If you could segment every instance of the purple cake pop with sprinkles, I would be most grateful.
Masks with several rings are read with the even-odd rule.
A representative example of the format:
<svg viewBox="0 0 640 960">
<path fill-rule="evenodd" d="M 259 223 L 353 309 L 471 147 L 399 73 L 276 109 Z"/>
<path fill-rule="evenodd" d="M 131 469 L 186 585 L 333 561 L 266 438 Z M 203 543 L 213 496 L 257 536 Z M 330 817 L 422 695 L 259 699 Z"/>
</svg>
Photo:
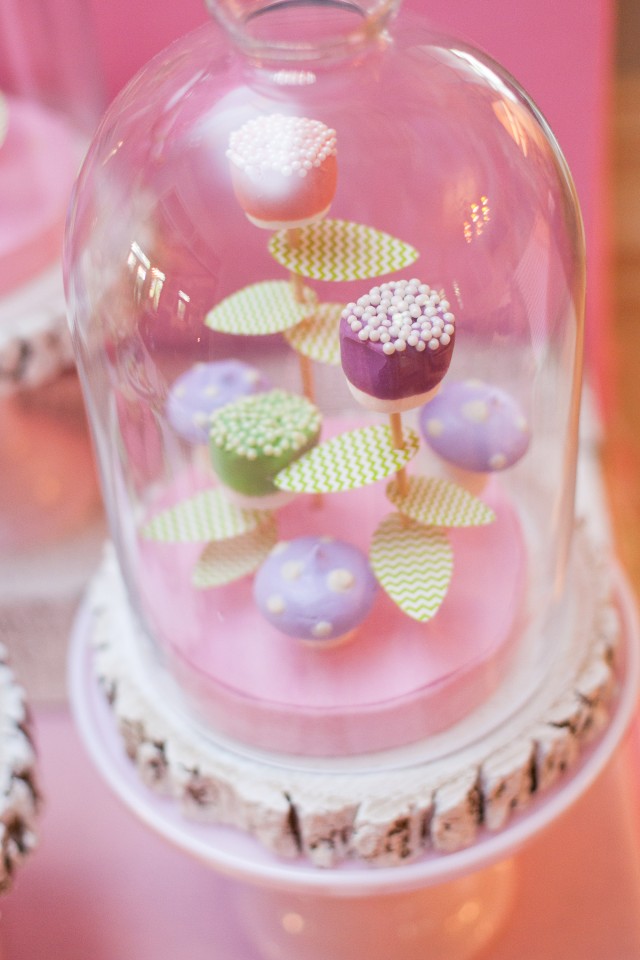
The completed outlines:
<svg viewBox="0 0 640 960">
<path fill-rule="evenodd" d="M 167 416 L 172 426 L 181 437 L 191 444 L 207 444 L 211 416 L 222 407 L 244 396 L 270 390 L 271 385 L 267 378 L 256 368 L 242 361 L 234 359 L 195 364 L 175 380 L 170 390 L 166 405 Z"/>
<path fill-rule="evenodd" d="M 501 388 L 476 380 L 448 382 L 438 395 L 424 405 L 419 416 L 420 429 L 426 443 L 445 461 L 457 471 L 457 477 L 466 486 L 477 491 L 483 487 L 489 473 L 504 470 L 514 465 L 527 451 L 530 441 L 530 429 L 527 419 L 518 403 Z"/>
<path fill-rule="evenodd" d="M 417 279 L 386 282 L 374 287 L 356 301 L 347 305 L 341 316 L 340 335 L 342 368 L 354 397 L 365 407 L 382 412 L 396 413 L 416 407 L 435 394 L 450 365 L 455 337 L 455 317 L 444 295 Z"/>
<path fill-rule="evenodd" d="M 306 536 L 277 544 L 258 572 L 254 582 L 254 596 L 258 607 L 267 620 L 281 632 L 319 648 L 333 647 L 350 639 L 354 631 L 369 614 L 377 592 L 377 584 L 366 556 L 354 545 L 328 537 Z"/>
</svg>

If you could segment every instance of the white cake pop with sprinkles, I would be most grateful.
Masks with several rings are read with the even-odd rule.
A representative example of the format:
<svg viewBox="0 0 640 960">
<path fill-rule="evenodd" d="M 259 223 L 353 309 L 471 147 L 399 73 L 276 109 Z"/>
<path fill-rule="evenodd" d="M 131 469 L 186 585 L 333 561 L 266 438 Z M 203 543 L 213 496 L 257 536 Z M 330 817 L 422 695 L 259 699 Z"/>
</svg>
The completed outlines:
<svg viewBox="0 0 640 960">
<path fill-rule="evenodd" d="M 329 209 L 337 186 L 336 132 L 319 121 L 297 116 L 271 114 L 251 119 L 231 134 L 227 151 L 235 194 L 248 219 L 256 226 L 272 230 L 303 227 L 324 217 Z"/>
</svg>

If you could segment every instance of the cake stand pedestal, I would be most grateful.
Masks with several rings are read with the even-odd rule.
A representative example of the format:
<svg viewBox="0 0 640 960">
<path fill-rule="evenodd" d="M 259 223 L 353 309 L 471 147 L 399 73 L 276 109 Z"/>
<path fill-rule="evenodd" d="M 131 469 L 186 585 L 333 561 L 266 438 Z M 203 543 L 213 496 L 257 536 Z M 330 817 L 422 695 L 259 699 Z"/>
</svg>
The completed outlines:
<svg viewBox="0 0 640 960">
<path fill-rule="evenodd" d="M 509 822 L 500 833 L 485 835 L 470 848 L 393 868 L 368 868 L 357 864 L 324 871 L 302 862 L 278 860 L 249 837 L 228 828 L 186 820 L 173 800 L 156 796 L 144 786 L 126 755 L 109 709 L 93 675 L 86 608 L 80 612 L 70 647 L 70 693 L 77 726 L 98 769 L 125 805 L 152 829 L 187 853 L 241 883 L 231 884 L 233 907 L 244 932 L 264 960 L 357 960 L 365 955 L 369 960 L 465 960 L 478 954 L 502 928 L 518 894 L 518 872 L 514 856 L 521 846 L 549 825 L 585 792 L 609 761 L 626 730 L 636 704 L 640 655 L 635 609 L 624 581 L 618 580 L 617 593 L 623 625 L 623 669 L 620 689 L 606 730 L 558 785 Z"/>
</svg>

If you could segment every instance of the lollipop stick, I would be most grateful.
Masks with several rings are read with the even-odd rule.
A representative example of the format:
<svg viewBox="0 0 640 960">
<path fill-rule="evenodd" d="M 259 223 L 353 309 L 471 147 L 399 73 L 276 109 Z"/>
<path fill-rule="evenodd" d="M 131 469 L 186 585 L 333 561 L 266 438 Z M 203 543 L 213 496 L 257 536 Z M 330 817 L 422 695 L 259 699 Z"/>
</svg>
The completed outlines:
<svg viewBox="0 0 640 960">
<path fill-rule="evenodd" d="M 292 271 L 290 273 L 290 280 L 293 289 L 295 300 L 299 303 L 303 303 L 305 299 L 304 294 L 304 285 L 302 277 L 298 274 Z"/>
<path fill-rule="evenodd" d="M 292 285 L 295 300 L 299 303 L 304 303 L 305 298 L 304 295 L 304 285 L 302 277 L 298 274 L 292 271 L 290 273 L 290 281 Z"/>
<path fill-rule="evenodd" d="M 300 303 L 304 302 L 304 286 L 303 279 L 296 271 L 290 270 L 289 275 L 296 301 Z M 301 242 L 301 228 L 291 228 L 287 230 L 287 239 L 290 247 L 295 250 L 299 249 Z"/>
<path fill-rule="evenodd" d="M 398 411 L 390 413 L 390 425 L 393 445 L 395 449 L 404 449 L 404 440 L 402 426 L 401 414 Z M 398 484 L 398 489 L 401 496 L 405 496 L 408 492 L 408 484 L 406 468 L 402 467 L 396 473 Z"/>
<path fill-rule="evenodd" d="M 306 398 L 312 402 L 315 402 L 315 388 L 312 364 L 310 358 L 300 353 L 299 354 L 299 362 L 303 393 Z"/>
<path fill-rule="evenodd" d="M 315 393 L 315 389 L 313 371 L 312 365 L 308 357 L 299 354 L 299 360 L 302 383 L 303 393 L 306 398 L 314 403 Z M 299 303 L 305 303 L 304 285 L 303 278 L 298 274 L 291 270 L 289 276 L 295 300 Z M 294 250 L 300 247 L 300 228 L 291 228 L 287 230 L 287 236 L 289 244 Z"/>
<path fill-rule="evenodd" d="M 299 364 L 303 394 L 309 401 L 315 402 L 315 385 L 312 362 L 308 356 L 298 353 Z M 299 303 L 303 303 L 305 299 L 303 278 L 294 271 L 290 271 L 289 276 L 295 300 Z M 301 228 L 289 228 L 287 232 L 287 239 L 292 249 L 299 248 L 301 240 Z M 312 499 L 312 504 L 316 509 L 323 506 L 323 498 L 321 494 L 315 494 Z"/>
</svg>

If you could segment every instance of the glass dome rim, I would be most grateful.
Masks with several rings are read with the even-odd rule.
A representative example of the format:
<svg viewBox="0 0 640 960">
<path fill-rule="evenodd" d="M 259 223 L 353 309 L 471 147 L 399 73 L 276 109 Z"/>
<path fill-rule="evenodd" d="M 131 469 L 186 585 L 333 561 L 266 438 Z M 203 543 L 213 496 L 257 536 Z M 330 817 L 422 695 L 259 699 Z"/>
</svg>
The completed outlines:
<svg viewBox="0 0 640 960">
<path fill-rule="evenodd" d="M 328 62 L 361 54 L 385 41 L 387 27 L 401 8 L 402 0 L 324 0 L 321 5 L 315 0 L 254 0 L 254 9 L 247 10 L 235 0 L 205 0 L 206 7 L 213 19 L 224 31 L 234 46 L 250 60 L 263 67 L 276 63 Z M 324 37 L 318 35 L 287 37 L 281 35 L 264 38 L 253 32 L 253 26 L 260 25 L 267 14 L 295 11 L 296 8 L 314 10 L 317 14 L 329 10 L 334 13 L 353 15 L 350 24 Z"/>
</svg>

